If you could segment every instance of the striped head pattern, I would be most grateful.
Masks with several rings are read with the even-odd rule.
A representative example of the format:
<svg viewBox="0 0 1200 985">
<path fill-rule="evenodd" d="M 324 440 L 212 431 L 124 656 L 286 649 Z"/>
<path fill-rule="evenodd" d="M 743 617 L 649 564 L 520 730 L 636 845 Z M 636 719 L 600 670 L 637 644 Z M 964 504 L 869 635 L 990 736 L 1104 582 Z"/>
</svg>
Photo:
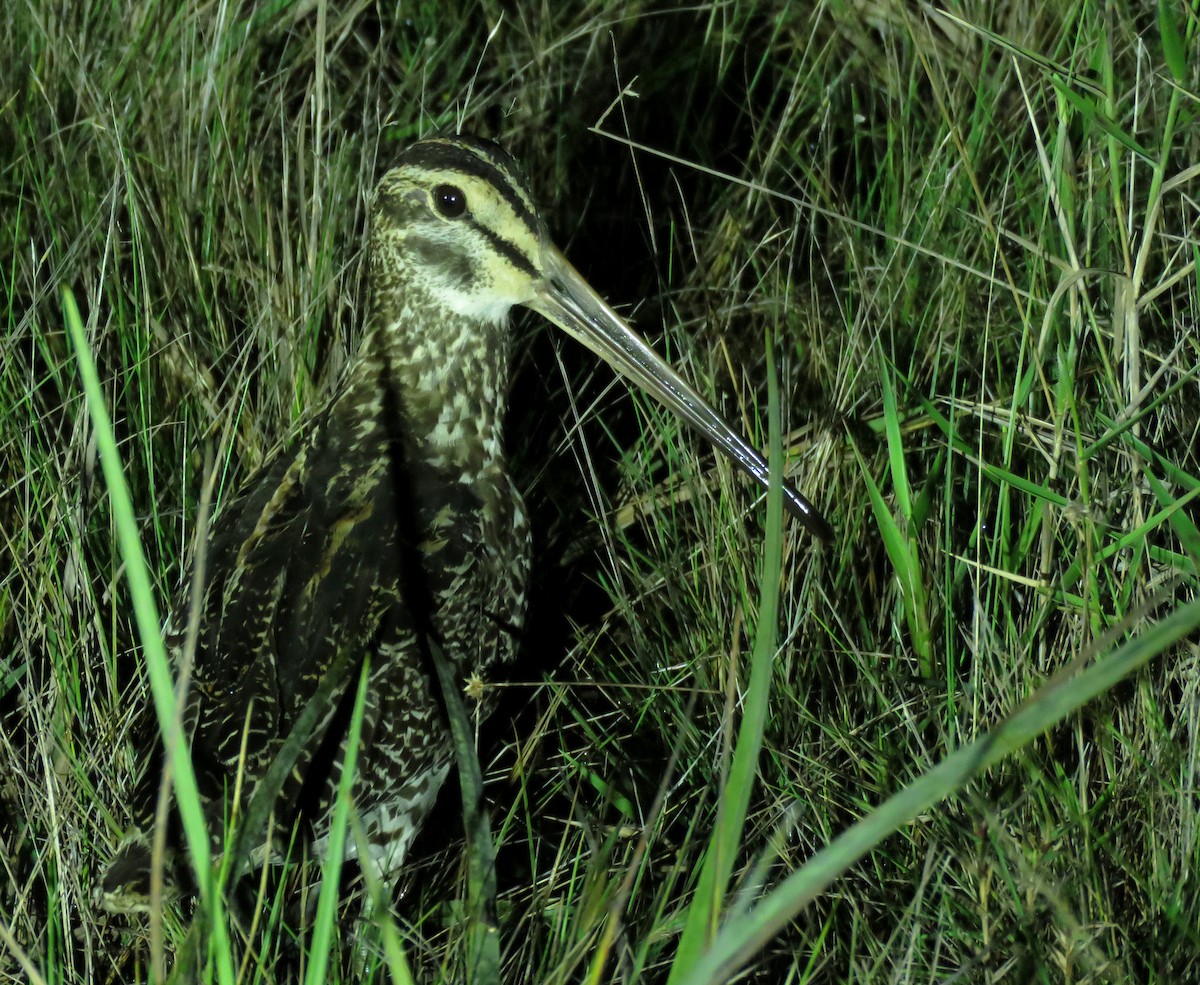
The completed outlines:
<svg viewBox="0 0 1200 985">
<path fill-rule="evenodd" d="M 502 407 L 507 346 L 499 327 L 514 304 L 527 305 L 593 351 L 619 373 L 688 421 L 763 487 L 770 485 L 767 462 L 589 286 L 549 239 L 517 164 L 507 152 L 491 141 L 460 135 L 431 137 L 411 145 L 378 186 L 374 207 L 370 263 L 376 327 L 392 335 L 397 361 L 408 365 L 416 390 L 425 392 L 429 419 L 446 417 L 436 401 L 454 398 L 464 405 L 457 417 Z M 471 384 L 482 394 L 479 404 L 470 406 L 462 393 L 452 394 L 444 372 L 454 349 L 471 350 L 480 377 Z M 814 535 L 828 542 L 834 535 L 828 523 L 801 493 L 784 484 L 785 505 Z M 437 325 L 455 327 L 435 338 Z"/>
<path fill-rule="evenodd" d="M 376 290 L 388 291 L 390 278 L 407 276 L 404 288 L 424 291 L 433 305 L 469 319 L 497 323 L 504 319 L 512 305 L 532 302 L 541 273 L 545 231 L 518 165 L 506 151 L 492 142 L 465 136 L 440 136 L 422 140 L 409 147 L 378 185 L 374 206 L 372 242 L 372 274 Z"/>
</svg>

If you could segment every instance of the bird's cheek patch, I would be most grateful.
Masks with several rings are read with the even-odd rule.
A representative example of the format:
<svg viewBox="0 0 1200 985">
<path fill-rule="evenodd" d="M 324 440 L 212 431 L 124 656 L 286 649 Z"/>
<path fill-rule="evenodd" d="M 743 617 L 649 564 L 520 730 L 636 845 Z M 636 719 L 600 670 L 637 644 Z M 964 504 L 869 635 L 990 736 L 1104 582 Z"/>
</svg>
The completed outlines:
<svg viewBox="0 0 1200 985">
<path fill-rule="evenodd" d="M 448 288 L 459 291 L 468 291 L 474 282 L 475 274 L 474 266 L 468 256 L 453 245 L 421 236 L 410 234 L 406 240 L 406 247 L 415 262 L 425 268 Z"/>
</svg>

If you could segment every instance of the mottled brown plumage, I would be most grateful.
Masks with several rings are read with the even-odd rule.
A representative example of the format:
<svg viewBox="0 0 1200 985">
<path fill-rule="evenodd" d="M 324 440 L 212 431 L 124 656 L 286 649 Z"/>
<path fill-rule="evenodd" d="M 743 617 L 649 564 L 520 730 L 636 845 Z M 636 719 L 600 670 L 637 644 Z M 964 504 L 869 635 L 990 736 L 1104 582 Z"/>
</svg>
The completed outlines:
<svg viewBox="0 0 1200 985">
<path fill-rule="evenodd" d="M 449 735 L 430 662 L 430 641 L 444 651 L 460 679 L 488 676 L 488 668 L 513 656 L 524 616 L 530 542 L 522 501 L 505 468 L 501 440 L 510 358 L 507 314 L 514 303 L 537 309 L 698 426 L 764 484 L 766 465 L 603 304 L 550 243 L 514 161 L 496 144 L 462 136 L 422 140 L 408 149 L 375 190 L 369 250 L 370 310 L 362 349 L 336 399 L 220 513 L 211 537 L 189 712 L 193 758 L 212 827 L 219 829 L 233 777 L 243 770 L 249 796 L 332 665 L 370 657 L 370 678 L 355 798 L 374 864 L 384 876 L 396 870 L 451 765 Z M 346 701 L 332 700 L 294 770 L 279 804 L 314 803 L 316 851 L 322 850 L 346 722 Z M 133 840 L 117 856 L 104 887 L 110 909 L 135 907 L 144 842 Z M 829 528 L 801 495 L 788 488 L 789 508 L 825 538 Z M 143 801 L 157 781 L 150 771 Z"/>
</svg>

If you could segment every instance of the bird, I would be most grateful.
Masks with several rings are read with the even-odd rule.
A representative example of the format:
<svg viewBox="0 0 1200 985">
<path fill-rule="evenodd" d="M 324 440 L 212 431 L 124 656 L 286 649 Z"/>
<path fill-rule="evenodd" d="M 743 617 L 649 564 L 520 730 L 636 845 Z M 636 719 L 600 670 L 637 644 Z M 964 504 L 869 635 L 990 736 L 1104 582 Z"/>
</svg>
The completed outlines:
<svg viewBox="0 0 1200 985">
<path fill-rule="evenodd" d="M 235 776 L 252 793 L 334 664 L 370 664 L 353 798 L 370 857 L 358 859 L 388 881 L 397 873 L 453 762 L 451 737 L 431 660 L 433 646 L 443 653 L 460 680 L 486 680 L 489 671 L 514 659 L 524 621 L 531 548 L 529 517 L 506 465 L 502 436 L 513 344 L 507 321 L 514 305 L 538 312 L 694 426 L 764 488 L 769 483 L 766 461 L 596 293 L 552 243 L 520 166 L 501 145 L 472 135 L 443 133 L 417 140 L 405 149 L 374 189 L 367 242 L 367 313 L 360 347 L 334 397 L 219 512 L 210 529 L 186 716 L 191 758 L 210 827 L 220 829 Z M 345 694 L 328 699 L 275 804 L 316 803 L 308 822 L 312 848 L 319 857 L 326 844 L 348 718 Z M 158 780 L 147 756 L 131 832 L 117 850 L 100 884 L 101 903 L 113 912 L 144 910 L 148 901 L 150 854 L 147 836 Z M 785 508 L 822 542 L 834 537 L 829 523 L 801 493 L 784 483 Z M 170 639 L 177 664 L 183 647 L 177 634 Z M 344 857 L 358 856 L 358 841 L 350 838 Z M 187 621 L 183 604 L 171 621 Z"/>
</svg>

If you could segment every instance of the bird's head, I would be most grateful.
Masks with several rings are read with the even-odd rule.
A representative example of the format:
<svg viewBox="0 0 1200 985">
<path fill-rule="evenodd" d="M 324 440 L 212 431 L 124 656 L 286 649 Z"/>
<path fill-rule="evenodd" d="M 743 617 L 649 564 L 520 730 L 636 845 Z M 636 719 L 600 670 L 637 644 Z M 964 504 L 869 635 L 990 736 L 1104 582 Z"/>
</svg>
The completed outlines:
<svg viewBox="0 0 1200 985">
<path fill-rule="evenodd" d="M 691 423 L 764 487 L 768 484 L 768 467 L 762 456 L 739 435 L 603 301 L 549 239 L 519 167 L 506 151 L 493 142 L 462 136 L 433 136 L 410 145 L 379 183 L 374 201 L 370 264 L 376 306 L 391 312 L 395 324 L 413 320 L 404 315 L 421 306 L 474 322 L 502 326 L 512 305 L 527 305 L 585 345 L 620 373 Z M 785 482 L 784 499 L 788 509 L 822 540 L 832 540 L 832 528 L 801 494 Z"/>
</svg>

